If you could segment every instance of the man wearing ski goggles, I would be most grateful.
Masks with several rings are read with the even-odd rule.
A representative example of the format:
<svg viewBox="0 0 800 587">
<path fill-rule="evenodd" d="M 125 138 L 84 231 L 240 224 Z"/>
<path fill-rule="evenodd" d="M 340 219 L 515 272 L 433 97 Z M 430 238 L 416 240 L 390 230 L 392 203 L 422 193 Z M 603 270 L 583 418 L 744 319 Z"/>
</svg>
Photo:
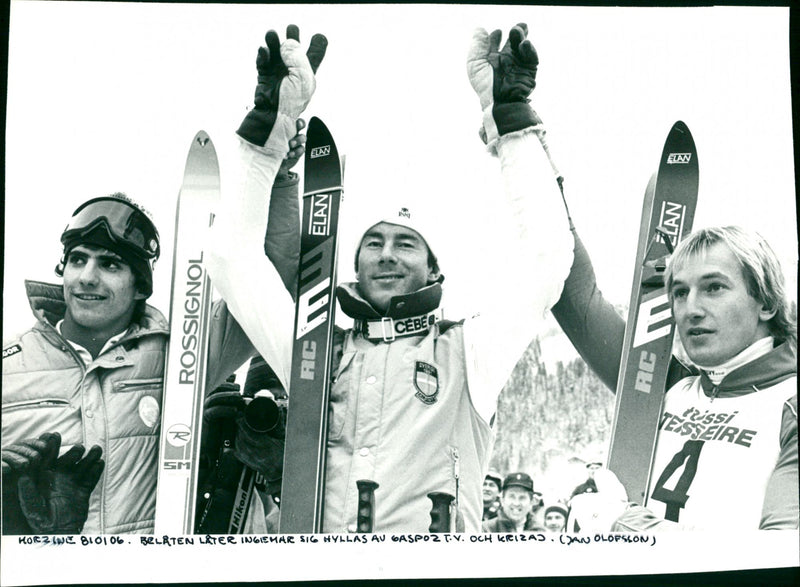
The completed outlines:
<svg viewBox="0 0 800 587">
<path fill-rule="evenodd" d="M 9 534 L 106 533 L 153 533 L 165 353 L 170 330 L 162 313 L 146 303 L 153 290 L 153 268 L 160 254 L 159 232 L 146 210 L 122 193 L 91 199 L 78 207 L 60 237 L 64 252 L 55 272 L 64 280 L 60 285 L 29 281 L 25 283 L 37 324 L 25 333 L 4 343 L 2 412 L 3 532 Z M 211 310 L 207 388 L 213 390 L 255 353 L 251 344 L 220 299 Z M 287 172 L 304 152 L 303 141 L 294 136 L 289 143 L 283 181 L 275 184 L 272 197 L 284 203 L 275 219 L 282 226 L 291 226 L 292 213 L 297 214 L 297 177 Z M 237 455 L 257 471 L 280 475 L 283 454 L 261 450 L 264 438 L 252 434 L 237 442 Z M 292 239 L 296 232 L 271 229 L 263 245 L 269 253 L 276 245 L 287 248 L 282 239 Z M 292 259 L 271 257 L 287 280 L 293 281 L 297 268 Z"/>
</svg>

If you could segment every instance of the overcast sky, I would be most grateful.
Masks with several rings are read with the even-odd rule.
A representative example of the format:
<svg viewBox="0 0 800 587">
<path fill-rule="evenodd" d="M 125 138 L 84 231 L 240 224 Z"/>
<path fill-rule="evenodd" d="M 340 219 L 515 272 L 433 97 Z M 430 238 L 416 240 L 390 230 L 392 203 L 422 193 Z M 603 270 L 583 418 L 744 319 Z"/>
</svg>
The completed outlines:
<svg viewBox="0 0 800 587">
<path fill-rule="evenodd" d="M 252 6 L 13 2 L 11 14 L 6 159 L 5 333 L 29 326 L 30 318 L 21 283 L 24 278 L 55 280 L 52 270 L 60 254 L 59 235 L 75 207 L 87 198 L 123 190 L 153 211 L 162 236 L 163 255 L 156 268 L 153 303 L 167 313 L 175 203 L 189 144 L 197 129 L 208 130 L 220 153 L 224 184 L 236 127 L 251 102 L 255 78 L 254 57 L 267 28 L 276 28 L 283 38 L 286 24 L 298 23 L 305 44 L 314 32 L 325 32 L 331 44 L 318 74 L 318 90 L 307 113 L 324 119 L 347 160 L 340 255 L 343 279 L 350 278 L 354 240 L 369 219 L 372 204 L 399 192 L 413 202 L 424 201 L 441 228 L 439 256 L 447 278 L 445 312 L 454 319 L 471 310 L 468 293 L 458 288 L 465 275 L 478 272 L 502 291 L 502 277 L 481 261 L 481 242 L 492 234 L 469 224 L 469 214 L 490 215 L 495 198 L 494 161 L 484 153 L 476 137 L 480 119 L 478 103 L 465 74 L 465 52 L 473 27 L 504 28 L 526 21 L 541 61 L 532 103 L 548 126 L 552 150 L 565 177 L 571 212 L 594 261 L 602 290 L 614 303 L 628 303 L 643 192 L 671 125 L 680 118 L 689 125 L 698 147 L 700 190 L 695 226 L 738 222 L 764 232 L 793 274 L 797 255 L 790 96 L 787 10 L 743 8 L 666 9 L 462 6 Z"/>
<path fill-rule="evenodd" d="M 601 288 L 613 303 L 628 303 L 643 193 L 671 125 L 680 118 L 690 127 L 698 148 L 700 191 L 695 226 L 739 223 L 761 231 L 779 252 L 795 291 L 797 251 L 789 64 L 789 21 L 787 8 L 604 8 L 386 5 L 324 6 L 58 3 L 14 1 L 10 14 L 5 193 L 4 337 L 33 323 L 21 283 L 24 277 L 55 282 L 53 268 L 61 255 L 59 236 L 75 207 L 88 198 L 124 190 L 152 211 L 161 232 L 163 256 L 157 265 L 152 303 L 167 313 L 175 205 L 189 144 L 199 128 L 209 132 L 219 151 L 224 185 L 236 127 L 252 101 L 256 52 L 268 27 L 277 29 L 283 39 L 287 23 L 299 24 L 304 45 L 316 31 L 329 36 L 329 51 L 318 73 L 318 90 L 307 113 L 324 119 L 347 161 L 340 256 L 343 278 L 351 277 L 354 240 L 370 219 L 371 204 L 394 194 L 425 203 L 441 228 L 439 255 L 446 278 L 445 315 L 456 320 L 470 310 L 463 277 L 477 272 L 502 295 L 503 276 L 495 274 L 480 253 L 491 232 L 467 222 L 470 215 L 489 216 L 496 199 L 492 161 L 477 139 L 481 111 L 465 74 L 465 54 L 473 27 L 507 29 L 519 21 L 527 22 L 541 62 L 532 103 L 549 128 L 549 143 L 563 173 L 572 215 L 594 261 Z"/>
</svg>

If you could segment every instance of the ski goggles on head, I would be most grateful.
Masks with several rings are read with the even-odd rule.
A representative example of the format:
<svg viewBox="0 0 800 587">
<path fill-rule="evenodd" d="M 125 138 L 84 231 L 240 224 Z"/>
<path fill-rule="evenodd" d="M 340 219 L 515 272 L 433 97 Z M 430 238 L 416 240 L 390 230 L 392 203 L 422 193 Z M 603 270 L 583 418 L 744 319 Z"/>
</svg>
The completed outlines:
<svg viewBox="0 0 800 587">
<path fill-rule="evenodd" d="M 77 208 L 61 236 L 61 242 L 66 245 L 69 241 L 86 234 L 102 225 L 106 228 L 109 235 L 114 242 L 129 248 L 145 259 L 157 259 L 160 253 L 158 230 L 147 215 L 131 203 L 117 197 L 102 197 L 89 200 Z"/>
</svg>

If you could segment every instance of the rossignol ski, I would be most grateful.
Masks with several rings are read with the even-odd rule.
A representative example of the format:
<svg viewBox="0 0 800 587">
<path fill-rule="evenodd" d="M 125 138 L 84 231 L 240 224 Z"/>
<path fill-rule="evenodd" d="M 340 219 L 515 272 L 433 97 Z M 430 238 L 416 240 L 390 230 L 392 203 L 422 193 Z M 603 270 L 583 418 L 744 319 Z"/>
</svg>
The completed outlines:
<svg viewBox="0 0 800 587">
<path fill-rule="evenodd" d="M 672 127 L 665 143 L 657 173 L 651 178 L 645 194 L 630 304 L 616 393 L 616 406 L 607 466 L 617 475 L 626 490 L 629 500 L 643 505 L 648 495 L 648 487 L 674 337 L 673 322 L 664 279 L 667 258 L 674 248 L 691 230 L 697 199 L 699 176 L 696 148 L 688 127 L 679 120 Z"/>
<path fill-rule="evenodd" d="M 213 209 L 219 197 L 220 185 L 218 160 L 212 141 L 203 130 L 195 136 L 189 151 L 177 206 L 170 311 L 170 335 L 164 379 L 155 526 L 156 534 L 193 534 L 196 502 L 197 466 L 199 459 L 212 291 L 202 250 L 207 240 L 207 229 L 213 220 Z"/>
<path fill-rule="evenodd" d="M 298 281 L 295 327 L 280 511 L 280 533 L 313 533 L 322 531 L 328 404 L 334 323 L 337 251 L 337 229 L 342 190 L 342 170 L 337 148 L 327 127 L 317 117 L 312 117 L 308 126 L 305 161 L 300 263 Z"/>
</svg>

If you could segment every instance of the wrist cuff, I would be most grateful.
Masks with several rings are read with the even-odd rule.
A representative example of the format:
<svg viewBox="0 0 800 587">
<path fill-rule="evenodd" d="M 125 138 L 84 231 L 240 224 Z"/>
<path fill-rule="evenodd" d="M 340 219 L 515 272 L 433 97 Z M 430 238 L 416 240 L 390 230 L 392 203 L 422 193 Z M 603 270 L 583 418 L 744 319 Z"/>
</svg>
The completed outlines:
<svg viewBox="0 0 800 587">
<path fill-rule="evenodd" d="M 511 103 L 492 104 L 484 110 L 483 119 L 487 147 L 490 153 L 496 154 L 498 140 L 502 137 L 516 133 L 520 135 L 525 133 L 519 132 L 533 128 L 540 137 L 544 134 L 543 123 L 528 102 L 513 102 Z"/>
<path fill-rule="evenodd" d="M 528 102 L 513 102 L 509 103 L 494 104 L 492 110 L 493 117 L 497 126 L 499 136 L 501 136 L 530 127 L 543 124 L 541 120 Z"/>
</svg>

